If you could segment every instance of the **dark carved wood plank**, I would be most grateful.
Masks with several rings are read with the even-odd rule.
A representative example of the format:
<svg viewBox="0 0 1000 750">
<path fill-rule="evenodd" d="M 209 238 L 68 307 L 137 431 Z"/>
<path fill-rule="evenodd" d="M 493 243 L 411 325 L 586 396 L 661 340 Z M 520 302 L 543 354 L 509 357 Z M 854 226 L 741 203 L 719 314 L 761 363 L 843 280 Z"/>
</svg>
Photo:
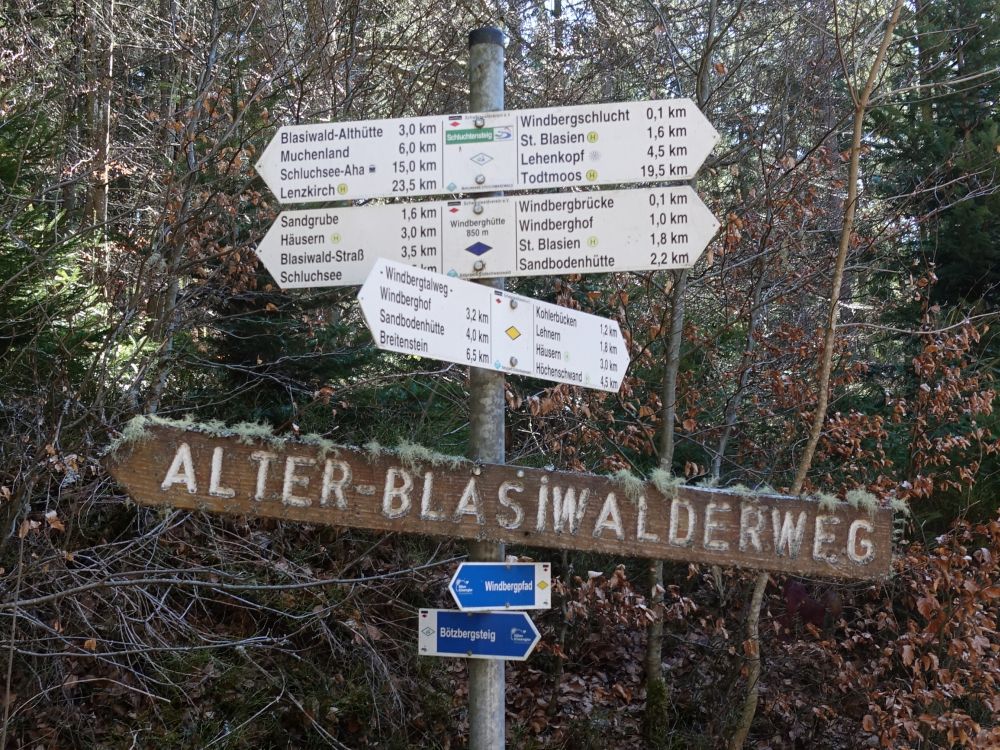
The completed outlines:
<svg viewBox="0 0 1000 750">
<path fill-rule="evenodd" d="M 125 445 L 107 460 L 110 471 L 138 503 L 376 530 L 477 539 L 690 562 L 712 563 L 784 572 L 865 579 L 887 575 L 891 559 L 892 513 L 884 507 L 871 512 L 843 504 L 829 510 L 812 501 L 778 495 L 749 495 L 682 485 L 665 495 L 650 483 L 625 483 L 604 476 L 465 462 L 417 462 L 388 452 L 376 455 L 344 446 L 328 451 L 310 443 L 258 441 L 153 425 L 142 440 Z"/>
</svg>

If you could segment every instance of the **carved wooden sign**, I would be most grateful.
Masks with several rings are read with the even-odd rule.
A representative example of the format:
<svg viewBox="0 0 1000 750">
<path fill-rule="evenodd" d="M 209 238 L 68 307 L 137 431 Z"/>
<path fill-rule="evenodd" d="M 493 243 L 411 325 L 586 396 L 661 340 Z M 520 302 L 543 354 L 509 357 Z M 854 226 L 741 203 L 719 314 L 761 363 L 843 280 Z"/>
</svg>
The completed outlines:
<svg viewBox="0 0 1000 750">
<path fill-rule="evenodd" d="M 842 503 L 831 510 L 809 500 L 773 495 L 751 495 L 681 485 L 662 492 L 649 482 L 623 482 L 610 477 L 437 458 L 290 441 L 256 440 L 160 425 L 147 427 L 141 438 L 122 447 L 106 461 L 111 472 L 138 503 L 367 529 L 502 541 L 509 543 L 860 579 L 886 576 L 891 560 L 892 515 L 889 509 L 863 510 Z"/>
</svg>

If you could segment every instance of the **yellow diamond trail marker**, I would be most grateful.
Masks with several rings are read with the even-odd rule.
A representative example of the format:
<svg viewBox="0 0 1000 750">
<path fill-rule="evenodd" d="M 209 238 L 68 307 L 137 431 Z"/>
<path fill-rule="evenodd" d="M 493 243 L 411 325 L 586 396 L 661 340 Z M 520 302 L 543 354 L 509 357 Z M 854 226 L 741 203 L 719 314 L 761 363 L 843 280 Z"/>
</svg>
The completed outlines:
<svg viewBox="0 0 1000 750">
<path fill-rule="evenodd" d="M 617 393 L 629 364 L 627 346 L 616 321 L 382 259 L 378 260 L 358 295 L 364 317 L 378 348 L 608 391 Z"/>
</svg>

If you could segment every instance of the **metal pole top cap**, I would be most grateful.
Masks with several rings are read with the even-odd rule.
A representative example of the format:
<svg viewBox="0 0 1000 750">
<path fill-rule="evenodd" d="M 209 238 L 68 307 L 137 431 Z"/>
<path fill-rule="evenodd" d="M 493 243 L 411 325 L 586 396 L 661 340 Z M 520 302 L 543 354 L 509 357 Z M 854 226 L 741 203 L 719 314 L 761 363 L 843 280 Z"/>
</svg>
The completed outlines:
<svg viewBox="0 0 1000 750">
<path fill-rule="evenodd" d="M 501 29 L 494 27 L 485 27 L 472 30 L 469 34 L 469 47 L 480 44 L 492 44 L 504 46 L 505 42 L 505 35 Z"/>
</svg>

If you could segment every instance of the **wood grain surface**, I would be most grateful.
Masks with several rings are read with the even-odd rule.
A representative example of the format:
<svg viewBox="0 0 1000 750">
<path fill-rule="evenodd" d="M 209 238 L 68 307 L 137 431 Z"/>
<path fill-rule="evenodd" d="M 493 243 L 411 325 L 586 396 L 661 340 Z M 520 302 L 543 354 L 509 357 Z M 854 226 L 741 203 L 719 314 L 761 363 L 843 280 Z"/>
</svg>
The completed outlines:
<svg viewBox="0 0 1000 750">
<path fill-rule="evenodd" d="M 138 503 L 229 514 L 275 518 L 308 523 L 469 539 L 488 539 L 539 547 L 559 548 L 855 579 L 879 578 L 888 574 L 891 558 L 892 513 L 884 508 L 870 512 L 842 504 L 830 511 L 813 501 L 774 495 L 751 495 L 681 485 L 666 495 L 650 483 L 624 482 L 608 477 L 511 466 L 407 459 L 389 452 L 375 454 L 345 446 L 328 451 L 309 443 L 258 441 L 162 426 L 150 426 L 143 439 L 123 446 L 105 460 L 110 471 Z"/>
</svg>

